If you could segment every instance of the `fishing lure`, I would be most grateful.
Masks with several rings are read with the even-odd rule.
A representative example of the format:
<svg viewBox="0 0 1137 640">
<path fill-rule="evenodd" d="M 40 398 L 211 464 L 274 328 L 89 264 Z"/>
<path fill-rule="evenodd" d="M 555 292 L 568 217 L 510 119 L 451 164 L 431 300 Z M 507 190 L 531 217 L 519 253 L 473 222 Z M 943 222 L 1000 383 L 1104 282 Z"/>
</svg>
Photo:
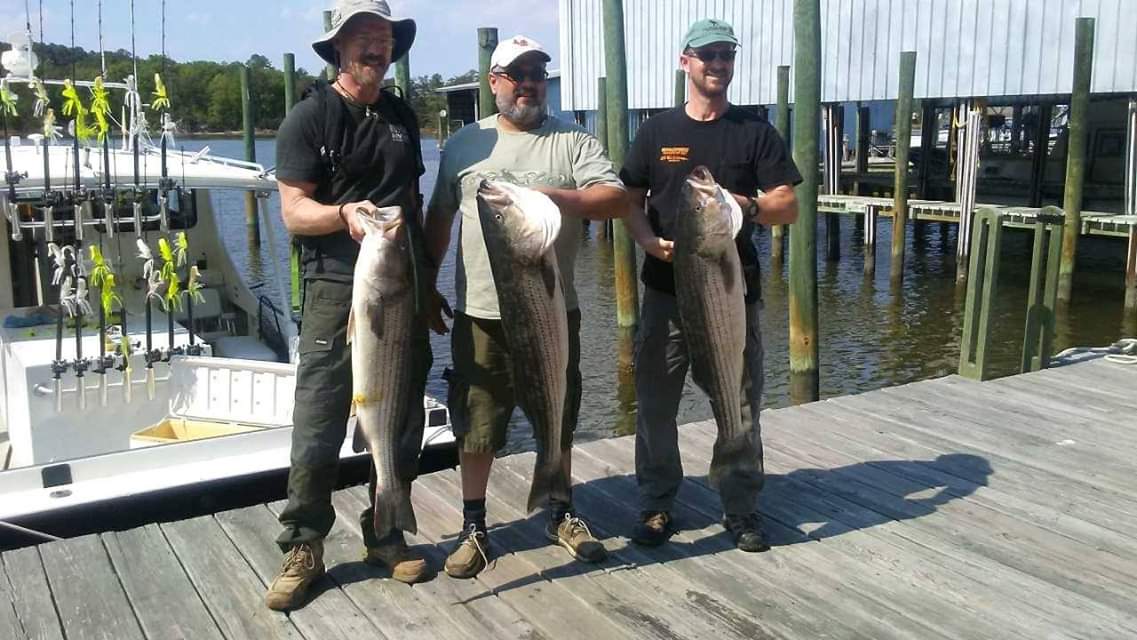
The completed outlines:
<svg viewBox="0 0 1137 640">
<path fill-rule="evenodd" d="M 102 76 L 96 76 L 92 90 L 91 112 L 95 119 L 95 131 L 99 142 L 103 142 L 110 128 L 108 116 L 110 115 L 110 108 L 108 94 L 106 90 Z"/>
<path fill-rule="evenodd" d="M 137 238 L 136 243 L 139 252 L 137 257 L 144 261 L 143 268 L 143 277 L 149 280 L 150 277 L 153 272 L 153 268 L 154 258 L 150 248 L 142 238 Z"/>
<path fill-rule="evenodd" d="M 93 266 L 90 272 L 91 284 L 100 287 L 101 302 L 104 312 L 107 316 L 111 315 L 115 303 L 121 305 L 122 301 L 116 291 L 116 282 L 114 274 L 97 245 L 90 245 L 89 250 L 90 256 Z"/>
<path fill-rule="evenodd" d="M 72 276 L 67 276 L 60 285 L 59 296 L 59 302 L 68 315 L 68 317 L 74 317 L 76 309 L 75 302 L 73 295 L 73 291 Z"/>
<path fill-rule="evenodd" d="M 188 295 L 196 302 L 201 303 L 205 302 L 204 295 L 200 292 L 203 288 L 200 282 L 200 273 L 197 265 L 191 265 L 189 269 L 189 275 L 186 290 Z"/>
<path fill-rule="evenodd" d="M 160 269 L 160 277 L 167 285 L 163 307 L 167 311 L 171 308 L 180 309 L 180 280 L 176 270 L 177 260 L 173 249 L 166 238 L 160 238 L 158 242 L 159 250 L 163 263 Z"/>
<path fill-rule="evenodd" d="M 93 313 L 90 303 L 87 299 L 88 295 L 88 290 L 87 279 L 80 277 L 77 281 L 74 297 L 75 303 L 80 313 L 84 315 L 92 315 Z"/>
<path fill-rule="evenodd" d="M 175 238 L 174 253 L 176 259 L 176 263 L 178 267 L 184 266 L 186 263 L 186 258 L 188 251 L 188 239 L 185 232 L 183 231 L 178 233 Z"/>
<path fill-rule="evenodd" d="M 62 111 L 63 115 L 68 116 L 74 116 L 85 111 L 82 101 L 75 87 L 70 79 L 65 79 L 62 93 L 64 100 Z"/>
<path fill-rule="evenodd" d="M 32 83 L 32 87 L 36 100 L 34 107 L 34 117 L 39 118 L 44 116 L 49 104 L 49 99 L 44 85 L 41 80 L 35 79 Z"/>
<path fill-rule="evenodd" d="M 157 111 L 161 109 L 170 109 L 170 103 L 166 88 L 159 74 L 155 72 L 155 82 L 156 88 L 153 94 L 154 98 L 150 106 L 151 110 Z"/>
<path fill-rule="evenodd" d="M 16 105 L 16 101 L 18 100 L 18 96 L 9 89 L 8 80 L 4 79 L 0 81 L 0 109 L 5 113 L 14 117 L 19 115 Z"/>
<path fill-rule="evenodd" d="M 48 254 L 52 261 L 54 268 L 51 284 L 57 286 L 61 284 L 66 262 L 65 256 L 60 246 L 54 243 L 48 243 Z"/>
<path fill-rule="evenodd" d="M 56 125 L 54 110 L 48 107 L 43 118 L 43 135 L 49 142 L 53 142 L 62 138 L 62 131 L 60 127 Z"/>
</svg>

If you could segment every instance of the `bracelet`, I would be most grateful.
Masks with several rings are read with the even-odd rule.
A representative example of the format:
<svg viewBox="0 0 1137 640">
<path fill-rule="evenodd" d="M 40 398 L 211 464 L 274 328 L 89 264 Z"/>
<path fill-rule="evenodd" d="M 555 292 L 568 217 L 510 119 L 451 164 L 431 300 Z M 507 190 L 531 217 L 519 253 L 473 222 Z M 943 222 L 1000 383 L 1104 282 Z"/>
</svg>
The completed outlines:
<svg viewBox="0 0 1137 640">
<path fill-rule="evenodd" d="M 344 206 L 349 203 L 341 203 L 337 210 L 339 216 L 345 227 L 349 227 L 348 222 L 347 224 L 346 218 L 343 211 Z"/>
</svg>

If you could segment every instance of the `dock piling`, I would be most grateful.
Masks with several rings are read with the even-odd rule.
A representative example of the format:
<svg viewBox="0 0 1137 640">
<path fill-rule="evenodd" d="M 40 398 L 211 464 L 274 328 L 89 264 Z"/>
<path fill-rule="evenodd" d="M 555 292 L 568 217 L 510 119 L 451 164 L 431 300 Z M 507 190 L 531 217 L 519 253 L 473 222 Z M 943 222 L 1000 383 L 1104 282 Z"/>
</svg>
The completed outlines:
<svg viewBox="0 0 1137 640">
<path fill-rule="evenodd" d="M 916 51 L 907 51 L 900 54 L 899 89 L 895 118 L 895 170 L 890 275 L 893 285 L 899 285 L 903 279 L 907 222 L 908 218 L 908 170 L 915 77 Z"/>
<path fill-rule="evenodd" d="M 496 103 L 489 84 L 490 62 L 493 52 L 499 42 L 498 29 L 491 27 L 478 28 L 479 66 L 478 119 L 484 118 L 497 113 Z"/>
<path fill-rule="evenodd" d="M 247 65 L 240 65 L 240 83 L 242 106 L 243 136 L 245 151 L 245 161 L 256 162 L 256 157 L 254 129 L 255 125 L 254 116 L 254 106 L 252 100 L 251 90 L 250 71 Z M 259 248 L 261 238 L 258 217 L 258 208 L 255 195 L 252 191 L 246 191 L 244 195 L 245 199 L 245 213 L 247 237 L 250 248 Z"/>
<path fill-rule="evenodd" d="M 789 100 L 790 72 L 790 66 L 782 65 L 777 68 L 777 99 L 776 128 L 787 146 L 791 144 L 791 132 L 790 128 L 791 116 Z M 771 236 L 771 262 L 776 265 L 782 265 L 784 258 L 784 245 L 785 225 L 772 225 L 770 230 Z"/>
<path fill-rule="evenodd" d="M 1063 212 L 1056 207 L 1045 207 L 1038 213 L 1034 228 L 1034 239 L 1024 342 L 1020 372 L 1038 371 L 1048 366 L 1052 355 L 1056 326 L 1056 308 L 1057 286 L 1063 236 Z"/>
<path fill-rule="evenodd" d="M 789 335 L 791 400 L 797 404 L 819 400 L 819 375 L 817 260 L 816 234 L 818 207 L 818 158 L 821 96 L 820 89 L 821 29 L 819 0 L 795 0 L 793 18 L 794 29 L 795 111 L 793 122 L 793 158 L 804 179 L 796 188 L 799 214 L 790 234 L 789 297 Z"/>
<path fill-rule="evenodd" d="M 1001 215 L 997 210 L 985 208 L 977 212 L 972 240 L 971 265 L 971 275 L 967 282 L 959 372 L 961 376 L 981 381 L 987 379 L 990 375 L 987 355 L 990 342 L 990 321 L 996 296 L 1000 262 L 1000 252 L 1003 228 Z"/>
<path fill-rule="evenodd" d="M 1094 18 L 1078 18 L 1076 22 L 1074 74 L 1069 118 L 1067 156 L 1063 210 L 1066 215 L 1058 287 L 1058 300 L 1062 303 L 1068 303 L 1071 298 L 1078 240 L 1081 232 L 1081 216 L 1086 168 L 1089 104 L 1092 72 L 1095 22 Z"/>
</svg>

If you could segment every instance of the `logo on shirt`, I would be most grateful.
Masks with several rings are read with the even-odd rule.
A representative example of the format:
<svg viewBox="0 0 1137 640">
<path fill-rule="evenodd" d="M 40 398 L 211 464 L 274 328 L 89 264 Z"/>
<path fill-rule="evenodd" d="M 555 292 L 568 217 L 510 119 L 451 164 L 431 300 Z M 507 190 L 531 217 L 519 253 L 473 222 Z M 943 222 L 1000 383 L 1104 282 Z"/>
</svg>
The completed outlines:
<svg viewBox="0 0 1137 640">
<path fill-rule="evenodd" d="M 392 124 L 389 127 L 390 135 L 393 142 L 404 143 L 408 141 L 408 131 L 403 127 L 398 125 Z"/>
<path fill-rule="evenodd" d="M 660 161 L 666 163 L 672 164 L 686 162 L 689 158 L 689 147 L 661 147 L 660 154 Z"/>
</svg>

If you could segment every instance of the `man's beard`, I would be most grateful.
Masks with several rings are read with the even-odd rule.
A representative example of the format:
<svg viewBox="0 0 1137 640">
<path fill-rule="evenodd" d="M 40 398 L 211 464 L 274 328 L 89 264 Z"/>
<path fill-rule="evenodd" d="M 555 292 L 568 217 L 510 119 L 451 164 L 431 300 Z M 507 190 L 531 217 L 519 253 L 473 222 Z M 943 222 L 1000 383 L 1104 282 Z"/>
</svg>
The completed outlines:
<svg viewBox="0 0 1137 640">
<path fill-rule="evenodd" d="M 711 76 L 705 74 L 702 77 L 695 80 L 695 84 L 702 94 L 709 97 L 716 97 L 724 95 L 728 92 L 730 84 L 733 78 L 729 75 L 724 77 L 720 75 L 717 79 L 722 80 L 721 88 L 711 86 L 710 83 Z"/>
<path fill-rule="evenodd" d="M 541 101 L 536 104 L 525 106 L 518 104 L 517 99 L 510 96 L 499 96 L 494 97 L 500 115 L 506 118 L 520 128 L 533 128 L 539 125 L 544 119 L 546 106 L 545 101 Z"/>
<path fill-rule="evenodd" d="M 367 90 L 378 88 L 382 83 L 387 69 L 386 65 L 379 67 L 367 65 L 360 63 L 351 63 L 346 70 L 348 73 L 359 86 Z"/>
</svg>

